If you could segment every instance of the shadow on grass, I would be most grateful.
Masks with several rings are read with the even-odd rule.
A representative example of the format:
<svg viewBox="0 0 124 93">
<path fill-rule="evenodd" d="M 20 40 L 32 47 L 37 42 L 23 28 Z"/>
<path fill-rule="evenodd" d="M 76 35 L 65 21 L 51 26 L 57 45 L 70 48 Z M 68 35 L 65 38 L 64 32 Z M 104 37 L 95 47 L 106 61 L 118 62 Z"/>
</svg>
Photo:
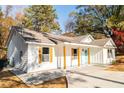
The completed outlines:
<svg viewBox="0 0 124 93">
<path fill-rule="evenodd" d="M 11 79 L 0 79 L 3 81 L 7 83 L 7 82 L 11 82 L 13 83 L 9 83 L 5 86 L 6 85 L 0 86 L 2 88 L 8 87 L 9 88 L 17 88 L 21 87 L 26 88 L 30 88 L 20 80 L 20 81 L 15 80 Z"/>
<path fill-rule="evenodd" d="M 1 71 L 0 74 L 0 81 L 3 77 L 4 78 L 15 76 L 13 73 L 7 70 L 8 71 Z"/>
</svg>

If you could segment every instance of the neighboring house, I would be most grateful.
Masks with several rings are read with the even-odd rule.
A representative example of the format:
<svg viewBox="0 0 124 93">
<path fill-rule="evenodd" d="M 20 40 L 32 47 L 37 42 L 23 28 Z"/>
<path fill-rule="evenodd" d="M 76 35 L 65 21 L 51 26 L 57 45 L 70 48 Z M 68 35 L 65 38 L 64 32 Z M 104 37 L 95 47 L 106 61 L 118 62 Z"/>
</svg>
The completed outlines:
<svg viewBox="0 0 124 93">
<path fill-rule="evenodd" d="M 90 35 L 86 35 L 75 37 L 70 37 L 59 35 L 55 35 L 48 33 L 43 33 L 34 31 L 27 29 L 22 29 L 18 27 L 12 27 L 8 39 L 7 43 L 8 51 L 7 57 L 10 61 L 10 65 L 14 64 L 15 67 L 20 69 L 28 73 L 28 72 L 32 72 L 36 71 L 54 69 L 66 69 L 70 67 L 79 67 L 88 64 L 109 64 L 113 61 L 111 60 L 115 60 L 115 50 L 116 46 L 111 38 L 102 39 L 94 40 L 94 38 Z"/>
</svg>

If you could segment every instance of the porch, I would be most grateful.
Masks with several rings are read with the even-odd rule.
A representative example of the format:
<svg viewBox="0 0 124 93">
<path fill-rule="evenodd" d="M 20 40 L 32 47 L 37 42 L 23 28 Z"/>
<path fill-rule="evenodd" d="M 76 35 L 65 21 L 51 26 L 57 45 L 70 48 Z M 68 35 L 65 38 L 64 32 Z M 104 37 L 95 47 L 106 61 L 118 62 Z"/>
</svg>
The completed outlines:
<svg viewBox="0 0 124 93">
<path fill-rule="evenodd" d="M 75 44 L 67 43 L 60 46 L 62 47 L 59 47 L 59 51 L 58 62 L 58 67 L 63 69 L 63 68 L 65 69 L 71 67 L 79 67 L 83 65 L 98 64 L 103 64 L 104 62 L 104 57 L 103 59 L 104 55 L 103 57 L 104 52 L 102 47 L 99 47 L 90 45 L 80 44 Z"/>
</svg>

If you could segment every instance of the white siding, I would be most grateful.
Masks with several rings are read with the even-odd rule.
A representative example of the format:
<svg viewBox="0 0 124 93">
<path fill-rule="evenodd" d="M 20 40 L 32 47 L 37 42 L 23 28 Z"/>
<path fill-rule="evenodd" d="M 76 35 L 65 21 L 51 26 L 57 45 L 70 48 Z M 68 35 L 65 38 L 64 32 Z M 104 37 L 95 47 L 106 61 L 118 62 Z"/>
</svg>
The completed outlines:
<svg viewBox="0 0 124 93">
<path fill-rule="evenodd" d="M 63 45 L 57 45 L 58 49 L 56 52 L 57 53 L 58 51 L 58 55 L 59 54 L 57 58 L 59 59 L 57 60 L 59 68 L 64 68 L 64 63 L 63 50 Z"/>
<path fill-rule="evenodd" d="M 23 39 L 19 36 L 19 34 L 14 32 L 14 35 L 12 37 L 10 42 L 8 46 L 8 50 L 7 57 L 10 61 L 10 63 L 11 65 L 13 61 L 15 63 L 15 67 L 17 67 L 23 70 L 24 71 L 28 70 L 27 69 L 27 65 L 26 65 L 28 60 L 27 59 L 28 55 L 27 57 L 28 53 L 27 55 L 27 44 L 25 44 Z M 20 58 L 20 52 L 21 50 L 23 54 L 21 58 Z M 23 60 L 21 61 L 20 59 L 21 59 Z"/>
<path fill-rule="evenodd" d="M 57 58 L 55 54 L 55 50 L 56 51 L 54 46 L 53 51 L 53 62 L 52 63 L 48 62 L 45 62 L 39 63 L 38 60 L 39 53 L 38 55 L 38 50 L 41 46 L 41 48 L 44 47 L 51 47 L 49 46 L 45 46 L 33 45 L 29 44 L 28 47 L 28 72 L 33 72 L 37 71 L 44 70 L 56 69 L 57 67 Z"/>
<path fill-rule="evenodd" d="M 91 48 L 91 64 L 103 64 L 103 49 L 101 48 Z"/>
<path fill-rule="evenodd" d="M 112 61 L 115 60 L 115 49 L 112 49 L 113 54 L 113 58 L 108 58 L 108 49 L 104 48 L 103 50 L 104 60 L 104 64 L 111 64 Z"/>
</svg>

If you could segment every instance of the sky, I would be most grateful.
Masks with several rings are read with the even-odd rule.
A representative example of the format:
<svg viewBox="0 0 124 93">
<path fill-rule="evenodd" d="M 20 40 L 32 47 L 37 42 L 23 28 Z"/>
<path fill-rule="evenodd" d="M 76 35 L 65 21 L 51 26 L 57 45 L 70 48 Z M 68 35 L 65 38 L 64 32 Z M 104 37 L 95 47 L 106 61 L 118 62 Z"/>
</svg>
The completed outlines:
<svg viewBox="0 0 124 93">
<path fill-rule="evenodd" d="M 58 21 L 63 32 L 64 30 L 65 32 L 65 24 L 67 21 L 69 17 L 68 18 L 69 13 L 73 11 L 73 9 L 74 11 L 76 6 L 72 5 L 56 5 L 58 6 L 54 6 L 56 10 L 56 12 L 58 16 Z"/>
<path fill-rule="evenodd" d="M 62 31 L 64 32 L 65 30 L 65 24 L 67 21 L 69 17 L 68 18 L 69 13 L 73 11 L 74 10 L 75 10 L 76 5 L 54 5 L 54 7 L 56 10 L 57 16 L 58 14 L 58 19 L 57 19 L 60 25 Z M 14 5 L 13 8 L 13 10 L 11 16 L 13 16 L 14 18 L 15 14 L 15 13 L 22 12 L 24 11 L 22 10 L 28 6 L 21 5 L 23 6 L 18 5 Z M 2 6 L 3 12 L 6 6 Z"/>
</svg>

